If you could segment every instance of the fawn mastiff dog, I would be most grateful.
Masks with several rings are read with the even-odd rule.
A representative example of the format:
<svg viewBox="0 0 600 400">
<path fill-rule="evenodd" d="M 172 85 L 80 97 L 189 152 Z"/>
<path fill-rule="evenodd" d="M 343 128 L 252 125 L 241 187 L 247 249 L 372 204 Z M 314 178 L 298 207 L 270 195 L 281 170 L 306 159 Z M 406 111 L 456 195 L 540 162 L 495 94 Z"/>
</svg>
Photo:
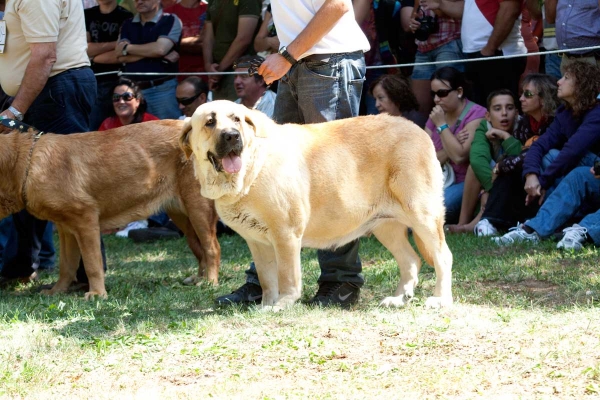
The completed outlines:
<svg viewBox="0 0 600 400">
<path fill-rule="evenodd" d="M 220 258 L 220 247 L 216 237 L 216 223 L 218 218 L 213 201 L 201 196 L 199 183 L 195 177 L 191 162 L 187 161 L 179 145 L 179 135 L 184 121 L 171 120 L 134 124 L 111 130 L 67 135 L 49 134 L 39 135 L 31 129 L 26 133 L 15 130 L 0 135 L 0 218 L 25 209 L 38 218 L 55 222 L 60 240 L 59 280 L 46 294 L 65 292 L 75 279 L 79 261 L 82 256 L 90 288 L 85 295 L 86 299 L 96 296 L 107 297 L 100 248 L 100 231 L 123 226 L 132 221 L 147 218 L 163 207 L 179 228 L 185 233 L 189 246 L 199 262 L 198 276 L 189 277 L 186 282 L 195 282 L 201 276 L 212 282 L 217 283 Z"/>
<path fill-rule="evenodd" d="M 193 155 L 195 171 L 204 196 L 215 200 L 217 211 L 226 224 L 239 233 L 247 242 L 254 260 L 263 290 L 262 306 L 279 309 L 295 302 L 301 295 L 300 251 L 302 246 L 324 249 L 334 248 L 370 232 L 394 255 L 399 266 L 401 278 L 394 296 L 385 298 L 381 304 L 385 306 L 402 306 L 413 297 L 421 262 L 408 240 L 408 227 L 411 227 L 417 245 L 424 259 L 435 268 L 437 279 L 433 297 L 427 298 L 426 305 L 434 308 L 452 304 L 451 281 L 452 255 L 445 241 L 442 173 L 432 142 L 424 131 L 406 119 L 384 115 L 360 117 L 310 125 L 276 124 L 263 114 L 228 101 L 216 101 L 200 106 L 184 126 L 180 144 L 189 158 Z"/>
</svg>

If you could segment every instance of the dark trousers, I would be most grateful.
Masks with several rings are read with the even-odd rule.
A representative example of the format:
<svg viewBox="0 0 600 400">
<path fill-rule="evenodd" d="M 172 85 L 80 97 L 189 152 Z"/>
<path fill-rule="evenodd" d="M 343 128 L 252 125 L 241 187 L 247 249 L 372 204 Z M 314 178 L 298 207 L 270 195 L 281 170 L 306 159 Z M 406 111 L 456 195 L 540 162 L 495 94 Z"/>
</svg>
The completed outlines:
<svg viewBox="0 0 600 400">
<path fill-rule="evenodd" d="M 96 97 L 96 80 L 90 68 L 80 68 L 66 71 L 50 78 L 43 89 L 25 115 L 25 122 L 41 130 L 61 134 L 65 134 L 89 131 L 89 116 Z M 13 215 L 14 229 L 9 236 L 6 248 L 3 254 L 3 266 L 1 275 L 8 278 L 25 277 L 30 275 L 39 268 L 40 263 L 39 256 L 44 233 L 47 226 L 47 221 L 39 220 L 24 210 Z M 77 275 L 84 282 L 88 281 L 81 262 Z"/>
<path fill-rule="evenodd" d="M 505 230 L 515 226 L 518 222 L 522 223 L 535 216 L 539 208 L 537 203 L 525 206 L 526 193 L 523 188 L 524 186 L 521 176 L 522 169 L 518 168 L 509 173 L 499 175 L 494 182 L 481 219 L 488 219 L 492 225 L 498 229 Z"/>
<path fill-rule="evenodd" d="M 526 65 L 526 57 L 470 62 L 465 63 L 465 73 L 467 78 L 472 84 L 473 92 L 471 100 L 487 108 L 487 98 L 490 93 L 499 89 L 510 89 L 517 97 L 519 92 L 519 80 L 525 69 Z M 475 53 L 467 53 L 466 57 L 470 59 L 483 57 L 480 52 Z M 499 57 L 503 53 L 499 51 L 494 55 Z"/>
</svg>

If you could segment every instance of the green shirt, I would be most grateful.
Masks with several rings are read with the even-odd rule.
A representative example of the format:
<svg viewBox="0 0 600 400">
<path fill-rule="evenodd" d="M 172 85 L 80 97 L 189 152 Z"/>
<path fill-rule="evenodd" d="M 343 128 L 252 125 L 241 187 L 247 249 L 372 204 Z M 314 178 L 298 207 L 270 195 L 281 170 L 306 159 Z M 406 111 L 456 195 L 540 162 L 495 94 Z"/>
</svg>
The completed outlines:
<svg viewBox="0 0 600 400">
<path fill-rule="evenodd" d="M 476 130 L 470 151 L 470 164 L 475 174 L 485 191 L 489 191 L 492 186 L 492 161 L 497 162 L 500 155 L 504 155 L 511 156 L 520 154 L 522 145 L 520 141 L 512 136 L 502 141 L 497 140 L 491 141 L 487 138 L 486 133 L 491 127 L 485 118 Z"/>
<path fill-rule="evenodd" d="M 239 17 L 252 17 L 260 19 L 261 11 L 261 0 L 209 0 L 206 16 L 206 20 L 212 23 L 214 35 L 214 41 L 213 54 L 214 62 L 219 63 L 224 57 L 237 34 L 238 22 Z M 252 43 L 247 49 L 246 54 L 255 54 Z"/>
</svg>

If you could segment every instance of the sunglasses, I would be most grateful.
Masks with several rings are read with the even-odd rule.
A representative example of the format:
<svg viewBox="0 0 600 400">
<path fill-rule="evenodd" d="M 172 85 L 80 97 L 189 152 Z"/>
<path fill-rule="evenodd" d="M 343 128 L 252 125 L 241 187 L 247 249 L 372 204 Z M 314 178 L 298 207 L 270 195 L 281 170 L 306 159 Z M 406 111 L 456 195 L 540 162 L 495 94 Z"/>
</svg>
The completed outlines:
<svg viewBox="0 0 600 400">
<path fill-rule="evenodd" d="M 457 89 L 440 89 L 442 90 L 435 91 L 431 91 L 431 96 L 433 97 L 437 96 L 439 98 L 444 98 L 448 96 L 450 92 L 451 92 Z"/>
<path fill-rule="evenodd" d="M 132 100 L 137 97 L 132 93 L 130 92 L 125 92 L 121 94 L 114 93 L 112 97 L 112 101 L 115 103 L 118 103 L 122 98 L 125 102 L 129 102 L 132 101 Z"/>
<path fill-rule="evenodd" d="M 530 99 L 528 98 L 532 98 L 537 94 L 535 93 L 534 93 L 529 90 L 525 90 L 524 89 L 523 94 L 524 97 Z"/>
<path fill-rule="evenodd" d="M 176 98 L 177 102 L 182 105 L 187 106 L 193 103 L 202 93 L 198 93 L 197 95 L 191 97 L 183 98 Z"/>
</svg>

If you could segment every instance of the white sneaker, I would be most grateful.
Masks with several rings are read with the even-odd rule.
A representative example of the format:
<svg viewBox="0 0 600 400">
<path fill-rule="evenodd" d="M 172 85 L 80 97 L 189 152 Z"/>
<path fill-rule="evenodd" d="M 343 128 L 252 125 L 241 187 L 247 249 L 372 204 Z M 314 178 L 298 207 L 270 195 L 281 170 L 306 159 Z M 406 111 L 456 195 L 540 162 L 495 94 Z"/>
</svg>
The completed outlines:
<svg viewBox="0 0 600 400">
<path fill-rule="evenodd" d="M 496 228 L 486 219 L 482 219 L 475 225 L 474 230 L 474 234 L 479 237 L 488 236 L 493 236 L 498 234 L 498 232 Z"/>
<path fill-rule="evenodd" d="M 130 230 L 139 229 L 144 229 L 148 227 L 148 223 L 147 220 L 141 220 L 139 221 L 135 221 L 130 223 L 122 230 L 118 231 L 115 235 L 118 237 L 124 237 L 122 238 L 128 237 L 128 234 Z"/>
<path fill-rule="evenodd" d="M 531 233 L 527 233 L 523 228 L 523 224 L 517 224 L 517 226 L 509 229 L 509 232 L 502 236 L 498 237 L 493 237 L 492 240 L 497 244 L 502 246 L 506 245 L 510 245 L 514 243 L 521 242 L 527 242 L 536 243 L 540 241 L 539 235 L 535 232 Z"/>
<path fill-rule="evenodd" d="M 558 242 L 557 247 L 559 249 L 571 250 L 578 251 L 582 249 L 585 242 L 587 238 L 588 229 L 577 224 L 574 225 L 563 230 L 564 235 L 562 239 Z"/>
</svg>

